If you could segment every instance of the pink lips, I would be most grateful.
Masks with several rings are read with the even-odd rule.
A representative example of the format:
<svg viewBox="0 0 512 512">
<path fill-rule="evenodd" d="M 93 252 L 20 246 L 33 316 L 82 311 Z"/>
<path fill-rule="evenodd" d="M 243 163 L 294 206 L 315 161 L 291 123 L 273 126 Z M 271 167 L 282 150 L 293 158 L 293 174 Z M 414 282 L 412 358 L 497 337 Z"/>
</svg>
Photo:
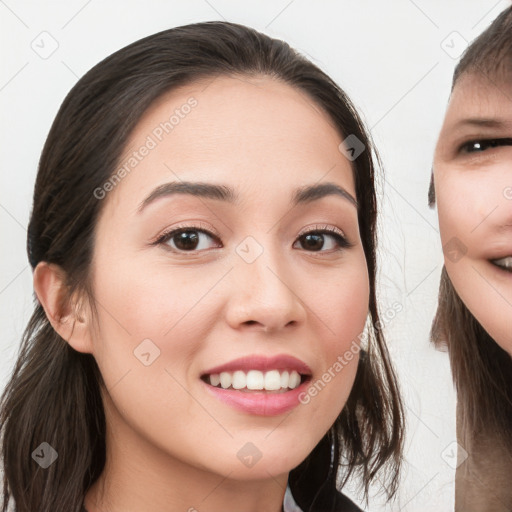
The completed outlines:
<svg viewBox="0 0 512 512">
<path fill-rule="evenodd" d="M 312 371 L 307 364 L 292 356 L 282 354 L 273 357 L 269 357 L 258 355 L 245 356 L 231 361 L 225 364 L 214 367 L 202 373 L 202 375 L 209 375 L 224 372 L 232 372 L 237 370 L 248 371 L 252 369 L 256 370 L 265 371 L 274 369 L 281 370 L 294 370 L 303 375 L 311 375 Z"/>
<path fill-rule="evenodd" d="M 296 388 L 280 393 L 272 393 L 265 391 L 253 391 L 249 392 L 231 389 L 223 389 L 212 386 L 203 381 L 203 385 L 206 386 L 207 391 L 223 402 L 238 410 L 251 414 L 263 416 L 275 416 L 289 411 L 300 404 L 299 397 L 309 384 L 309 378 Z M 275 369 L 280 370 L 296 371 L 302 375 L 311 376 L 312 372 L 309 366 L 295 357 L 287 355 L 279 355 L 272 357 L 253 355 L 240 358 L 212 368 L 202 374 L 204 376 L 224 372 L 233 372 L 237 370 L 248 371 L 252 369 L 263 371 Z"/>
</svg>

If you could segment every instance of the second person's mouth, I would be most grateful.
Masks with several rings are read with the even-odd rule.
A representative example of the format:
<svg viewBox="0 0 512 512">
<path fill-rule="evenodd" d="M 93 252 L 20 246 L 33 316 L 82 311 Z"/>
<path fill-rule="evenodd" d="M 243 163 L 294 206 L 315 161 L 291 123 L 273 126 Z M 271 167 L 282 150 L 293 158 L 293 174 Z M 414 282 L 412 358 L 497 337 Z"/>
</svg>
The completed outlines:
<svg viewBox="0 0 512 512">
<path fill-rule="evenodd" d="M 509 272 L 512 272 L 512 256 L 507 256 L 502 258 L 490 260 L 491 263 L 499 268 Z"/>
</svg>

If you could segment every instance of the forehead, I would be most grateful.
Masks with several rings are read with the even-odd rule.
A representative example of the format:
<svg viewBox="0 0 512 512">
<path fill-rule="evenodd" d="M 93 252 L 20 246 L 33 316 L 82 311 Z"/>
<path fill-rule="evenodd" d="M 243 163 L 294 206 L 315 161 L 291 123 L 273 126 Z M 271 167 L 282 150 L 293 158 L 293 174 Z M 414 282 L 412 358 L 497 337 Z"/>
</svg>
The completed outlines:
<svg viewBox="0 0 512 512">
<path fill-rule="evenodd" d="M 143 115 L 130 137 L 120 165 L 151 138 L 155 145 L 111 193 L 110 201 L 118 205 L 127 194 L 142 196 L 157 185 L 176 179 L 227 182 L 231 182 L 235 188 L 243 189 L 249 184 L 255 190 L 264 186 L 279 190 L 317 181 L 328 175 L 329 181 L 340 181 L 347 190 L 355 195 L 351 164 L 338 149 L 342 138 L 329 115 L 304 93 L 289 85 L 269 77 L 218 77 L 197 82 L 174 90 L 159 98 Z"/>
<path fill-rule="evenodd" d="M 172 115 L 173 111 L 181 109 L 192 97 L 197 104 L 189 115 L 184 116 L 172 132 L 171 137 L 164 137 L 169 147 L 177 146 L 184 147 L 192 144 L 198 147 L 205 147 L 210 144 L 210 149 L 225 144 L 235 145 L 242 143 L 242 149 L 247 152 L 261 141 L 286 148 L 288 144 L 309 139 L 316 144 L 304 144 L 304 151 L 311 150 L 323 139 L 327 145 L 339 137 L 330 117 L 305 93 L 281 81 L 266 76 L 238 77 L 219 76 L 182 87 L 163 96 L 151 106 L 139 122 L 132 135 L 130 142 L 145 135 Z M 321 136 L 316 136 L 319 130 Z"/>
<path fill-rule="evenodd" d="M 512 75 L 500 76 L 487 75 L 483 73 L 464 73 L 457 81 L 451 95 L 446 117 L 446 125 L 462 116 L 469 118 L 492 118 L 496 119 L 505 117 L 512 118 Z"/>
</svg>

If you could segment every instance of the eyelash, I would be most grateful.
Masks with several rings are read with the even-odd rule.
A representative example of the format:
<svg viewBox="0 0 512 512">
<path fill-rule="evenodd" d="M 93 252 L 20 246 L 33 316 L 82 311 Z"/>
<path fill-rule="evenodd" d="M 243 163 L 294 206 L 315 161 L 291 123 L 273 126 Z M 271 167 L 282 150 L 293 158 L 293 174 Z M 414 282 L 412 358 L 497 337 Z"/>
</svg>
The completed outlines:
<svg viewBox="0 0 512 512">
<path fill-rule="evenodd" d="M 217 234 L 212 232 L 201 225 L 181 225 L 165 232 L 154 241 L 151 245 L 167 245 L 167 248 L 173 252 L 181 254 L 201 252 L 196 250 L 196 249 L 188 251 L 175 249 L 168 246 L 167 242 L 177 235 L 184 232 L 191 231 L 196 231 L 206 234 L 212 238 L 217 239 L 221 237 Z M 313 228 L 299 233 L 297 239 L 309 234 L 327 234 L 336 239 L 338 246 L 334 251 L 341 251 L 352 247 L 352 245 L 339 229 L 326 225 L 318 226 L 318 225 Z M 333 252 L 331 251 L 306 251 L 309 252 L 318 253 Z"/>
<path fill-rule="evenodd" d="M 458 152 L 461 153 L 472 153 L 485 151 L 486 149 L 493 148 L 506 145 L 512 145 L 512 138 L 496 138 L 494 139 L 477 139 L 466 142 L 460 146 Z M 477 144 L 484 147 L 475 150 L 471 150 L 472 146 Z"/>
</svg>

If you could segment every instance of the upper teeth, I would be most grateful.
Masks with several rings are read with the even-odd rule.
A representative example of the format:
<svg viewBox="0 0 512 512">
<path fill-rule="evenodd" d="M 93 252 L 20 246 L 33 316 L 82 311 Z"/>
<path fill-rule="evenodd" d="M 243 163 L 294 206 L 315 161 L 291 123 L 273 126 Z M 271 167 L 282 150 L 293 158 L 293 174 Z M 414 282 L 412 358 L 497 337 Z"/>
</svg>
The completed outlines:
<svg viewBox="0 0 512 512">
<path fill-rule="evenodd" d="M 495 264 L 503 268 L 510 269 L 512 269 L 512 256 L 508 256 L 503 258 L 492 260 L 494 264 Z"/>
<path fill-rule="evenodd" d="M 251 370 L 247 372 L 242 371 L 226 372 L 218 374 L 211 374 L 209 378 L 211 386 L 220 386 L 225 389 L 230 388 L 236 389 L 263 390 L 271 391 L 288 388 L 293 389 L 299 386 L 301 379 L 300 374 L 296 371 L 287 372 L 289 371 L 272 370 L 265 372 L 255 370 Z"/>
</svg>

